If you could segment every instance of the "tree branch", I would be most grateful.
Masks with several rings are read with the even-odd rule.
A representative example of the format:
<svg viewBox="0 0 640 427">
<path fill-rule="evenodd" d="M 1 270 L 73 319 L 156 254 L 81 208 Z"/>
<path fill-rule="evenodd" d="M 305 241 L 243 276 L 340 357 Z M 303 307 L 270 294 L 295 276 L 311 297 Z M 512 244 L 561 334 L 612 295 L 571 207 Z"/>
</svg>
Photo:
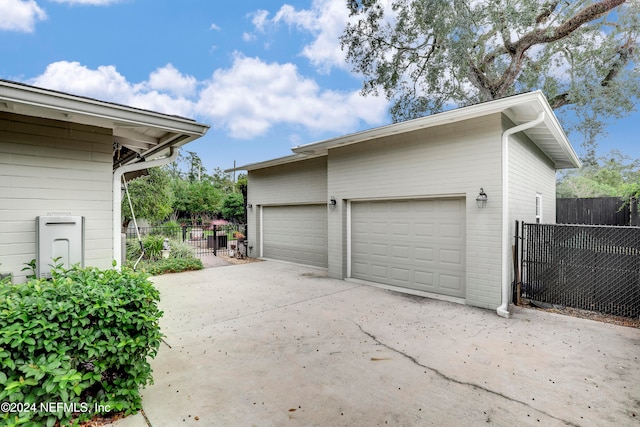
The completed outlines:
<svg viewBox="0 0 640 427">
<path fill-rule="evenodd" d="M 523 64 L 526 57 L 526 53 L 533 45 L 550 43 L 561 39 L 569 35 L 585 24 L 598 18 L 626 2 L 626 0 L 603 0 L 599 2 L 592 4 L 584 8 L 563 23 L 559 25 L 554 29 L 537 29 L 528 33 L 514 43 L 515 50 L 511 55 L 512 59 L 510 64 L 497 83 L 494 91 L 498 97 L 503 97 L 513 85 L 515 80 L 522 70 Z"/>
</svg>

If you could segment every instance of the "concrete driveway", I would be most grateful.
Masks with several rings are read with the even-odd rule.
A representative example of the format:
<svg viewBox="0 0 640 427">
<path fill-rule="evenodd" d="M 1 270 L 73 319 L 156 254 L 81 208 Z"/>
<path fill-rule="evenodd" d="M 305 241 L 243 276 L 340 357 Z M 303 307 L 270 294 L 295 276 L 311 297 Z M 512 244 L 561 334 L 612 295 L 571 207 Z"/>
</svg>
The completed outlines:
<svg viewBox="0 0 640 427">
<path fill-rule="evenodd" d="M 207 426 L 467 426 L 477 425 L 598 426 L 640 425 L 640 330 L 526 309 L 517 309 L 512 319 L 502 319 L 492 311 L 401 294 L 379 288 L 326 278 L 324 270 L 273 262 L 258 262 L 162 276 L 153 279 L 162 293 L 162 328 L 167 340 L 152 363 L 155 383 L 143 391 L 143 413 L 117 422 L 117 427 L 198 425 Z"/>
</svg>

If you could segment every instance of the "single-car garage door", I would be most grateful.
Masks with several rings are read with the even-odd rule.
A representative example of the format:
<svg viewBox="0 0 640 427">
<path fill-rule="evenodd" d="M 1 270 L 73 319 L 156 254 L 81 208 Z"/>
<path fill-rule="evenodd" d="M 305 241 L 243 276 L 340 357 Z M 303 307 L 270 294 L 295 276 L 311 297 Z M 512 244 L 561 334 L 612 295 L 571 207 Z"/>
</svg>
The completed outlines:
<svg viewBox="0 0 640 427">
<path fill-rule="evenodd" d="M 465 297 L 465 200 L 460 198 L 439 199 L 395 200 L 351 203 L 351 277 L 359 279 L 457 297 Z"/>
<path fill-rule="evenodd" d="M 287 261 L 314 266 L 327 267 L 328 263 L 327 252 L 327 205 L 269 206 L 263 207 L 262 218 L 263 257 L 267 258 Z"/>
</svg>

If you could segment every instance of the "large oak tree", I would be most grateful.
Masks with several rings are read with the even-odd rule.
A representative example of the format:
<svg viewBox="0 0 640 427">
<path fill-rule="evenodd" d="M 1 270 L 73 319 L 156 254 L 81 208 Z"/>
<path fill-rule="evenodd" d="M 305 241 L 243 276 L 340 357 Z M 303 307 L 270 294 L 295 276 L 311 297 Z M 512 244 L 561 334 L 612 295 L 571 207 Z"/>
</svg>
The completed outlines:
<svg viewBox="0 0 640 427">
<path fill-rule="evenodd" d="M 575 113 L 574 127 L 582 131 L 589 141 L 603 129 L 603 120 L 612 117 L 621 117 L 633 110 L 640 94 L 640 73 L 637 47 L 640 31 L 640 3 L 636 0 L 571 1 L 534 0 L 346 0 L 352 16 L 341 38 L 342 47 L 355 71 L 364 76 L 363 94 L 383 92 L 392 102 L 391 112 L 394 122 L 442 111 L 453 106 L 462 106 L 500 98 L 541 88 L 553 108 Z"/>
</svg>

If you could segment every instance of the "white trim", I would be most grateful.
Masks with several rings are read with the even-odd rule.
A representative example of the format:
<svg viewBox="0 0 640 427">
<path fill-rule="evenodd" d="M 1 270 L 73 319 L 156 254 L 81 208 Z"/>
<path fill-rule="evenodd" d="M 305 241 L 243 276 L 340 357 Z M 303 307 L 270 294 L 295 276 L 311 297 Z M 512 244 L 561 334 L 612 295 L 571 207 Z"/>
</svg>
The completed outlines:
<svg viewBox="0 0 640 427">
<path fill-rule="evenodd" d="M 365 198 L 357 198 L 349 199 L 349 202 L 369 202 L 390 201 L 413 200 L 445 199 L 462 198 L 467 198 L 467 193 L 444 193 L 442 194 L 418 195 L 396 196 L 371 197 Z"/>
<path fill-rule="evenodd" d="M 542 194 L 540 193 L 536 193 L 536 205 L 535 210 L 536 208 L 535 216 L 537 224 L 538 223 L 542 223 L 543 221 L 543 205 Z"/>
<path fill-rule="evenodd" d="M 509 279 L 511 250 L 509 231 L 510 222 L 509 215 L 509 144 L 511 135 L 521 132 L 544 122 L 546 115 L 544 111 L 541 111 L 537 118 L 529 122 L 510 128 L 503 132 L 501 140 L 502 148 L 502 234 L 502 260 L 501 283 L 502 287 L 501 298 L 501 304 L 496 310 L 497 314 L 502 317 L 509 318 L 510 314 L 508 309 L 511 296 Z"/>
<path fill-rule="evenodd" d="M 121 183 L 122 177 L 125 173 L 163 165 L 173 162 L 179 156 L 179 148 L 171 146 L 169 156 L 150 161 L 131 164 L 119 167 L 113 173 L 112 199 L 113 201 L 112 215 L 113 239 L 113 258 L 115 262 L 114 266 L 117 271 L 121 269 L 122 248 L 121 241 L 122 231 L 121 208 Z"/>
<path fill-rule="evenodd" d="M 581 163 L 577 154 L 567 139 L 566 135 L 543 93 L 539 91 L 525 93 L 443 112 L 407 121 L 379 127 L 322 141 L 296 146 L 291 149 L 295 154 L 262 162 L 237 167 L 226 171 L 241 170 L 254 170 L 303 160 L 328 155 L 328 151 L 335 148 L 433 127 L 449 124 L 493 114 L 504 114 L 516 124 L 525 123 L 542 112 L 546 115 L 543 126 L 527 135 L 554 162 L 556 169 L 581 167 Z"/>
<path fill-rule="evenodd" d="M 262 258 L 264 254 L 264 230 L 263 211 L 264 207 L 263 205 L 259 205 L 259 220 L 260 232 L 259 234 L 260 238 L 259 253 L 259 257 Z"/>
<path fill-rule="evenodd" d="M 352 235 L 351 212 L 351 200 L 348 199 L 346 209 L 346 235 L 347 239 L 346 244 L 346 257 L 347 263 L 346 274 L 346 278 L 351 278 L 352 270 L 351 260 L 352 256 Z"/>
<path fill-rule="evenodd" d="M 400 293 L 414 295 L 439 300 L 459 304 L 466 305 L 466 302 L 464 298 L 455 297 L 434 293 L 407 288 L 384 284 L 360 279 L 346 278 L 345 281 L 359 284 L 388 290 Z"/>
</svg>

